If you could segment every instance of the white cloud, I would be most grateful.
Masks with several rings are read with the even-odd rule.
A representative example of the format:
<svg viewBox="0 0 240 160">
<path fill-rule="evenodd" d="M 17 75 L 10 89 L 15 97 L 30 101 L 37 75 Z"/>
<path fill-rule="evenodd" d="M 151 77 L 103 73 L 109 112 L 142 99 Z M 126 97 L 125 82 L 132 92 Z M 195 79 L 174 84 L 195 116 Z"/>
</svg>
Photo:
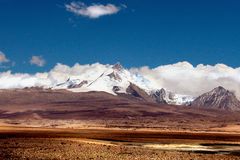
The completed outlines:
<svg viewBox="0 0 240 160">
<path fill-rule="evenodd" d="M 209 91 L 218 86 L 222 86 L 229 90 L 234 91 L 240 99 L 240 68 L 234 68 L 227 66 L 223 64 L 210 65 L 206 65 L 200 64 L 195 67 L 187 62 L 179 62 L 179 63 L 168 65 L 163 65 L 152 69 L 146 66 L 144 67 L 128 69 L 133 73 L 137 73 L 142 75 L 151 82 L 154 88 L 161 88 L 163 87 L 169 90 L 173 91 L 177 93 L 186 94 L 197 96 L 205 92 Z M 0 73 L 0 88 L 18 88 L 36 86 L 53 86 L 57 84 L 65 81 L 69 78 L 74 79 L 88 80 L 90 79 L 94 80 L 104 72 L 110 66 L 97 63 L 93 64 L 89 64 L 85 65 L 76 64 L 72 67 L 62 64 L 58 64 L 52 69 L 48 72 L 44 73 L 38 73 L 33 75 L 20 73 L 16 74 L 13 74 L 9 71 Z"/>
<path fill-rule="evenodd" d="M 40 67 L 43 67 L 46 63 L 45 58 L 44 60 L 42 56 L 32 56 L 30 60 L 30 64 L 32 65 L 36 65 Z"/>
<path fill-rule="evenodd" d="M 2 89 L 20 88 L 36 86 L 47 86 L 51 84 L 51 83 L 47 76 L 48 76 L 48 73 L 38 73 L 34 75 L 27 74 L 23 73 L 19 73 L 13 74 L 9 71 L 5 72 L 0 73 L 0 82 L 1 80 L 0 87 Z"/>
<path fill-rule="evenodd" d="M 95 79 L 102 74 L 106 70 L 109 65 L 104 65 L 97 63 L 89 65 L 90 64 L 84 65 L 83 65 L 78 64 L 78 63 L 71 67 L 63 64 L 58 64 L 52 69 L 48 72 L 44 73 L 37 73 L 32 75 L 30 74 L 22 73 L 18 73 L 12 74 L 11 71 L 4 72 L 0 73 L 0 89 L 20 88 L 29 87 L 34 87 L 39 86 L 46 87 L 50 87 L 60 83 L 65 82 L 68 78 L 77 79 Z"/>
<path fill-rule="evenodd" d="M 3 52 L 0 51 L 0 65 L 1 63 L 5 63 L 9 62 L 8 58 L 6 56 Z"/>
<path fill-rule="evenodd" d="M 91 18 L 98 18 L 102 16 L 115 14 L 119 12 L 120 11 L 122 7 L 115 6 L 114 4 L 109 4 L 105 5 L 99 4 L 93 4 L 89 6 L 88 6 L 82 2 L 71 2 L 70 4 L 66 4 L 65 6 L 67 10 L 68 11 L 80 16 L 83 16 Z M 126 7 L 124 4 L 124 8 Z"/>
<path fill-rule="evenodd" d="M 152 82 L 155 86 L 155 87 L 159 88 L 163 87 L 175 92 L 185 94 L 193 95 L 197 96 L 205 92 L 209 91 L 218 86 L 222 86 L 232 91 L 236 92 L 237 96 L 240 97 L 240 68 L 234 68 L 227 66 L 223 64 L 217 64 L 213 66 L 200 64 L 195 67 L 190 64 L 191 63 L 185 62 L 180 62 L 175 64 L 159 66 L 159 67 L 151 69 L 148 67 L 143 67 L 139 68 L 131 69 L 132 72 L 136 72 L 141 74 Z"/>
</svg>

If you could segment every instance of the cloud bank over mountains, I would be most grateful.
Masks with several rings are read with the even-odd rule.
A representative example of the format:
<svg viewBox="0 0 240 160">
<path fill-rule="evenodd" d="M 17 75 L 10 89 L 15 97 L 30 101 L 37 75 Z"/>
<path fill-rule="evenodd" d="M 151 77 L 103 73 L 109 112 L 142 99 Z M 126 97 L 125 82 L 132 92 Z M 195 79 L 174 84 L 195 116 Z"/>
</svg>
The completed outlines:
<svg viewBox="0 0 240 160">
<path fill-rule="evenodd" d="M 230 90 L 235 92 L 238 97 L 240 97 L 240 68 L 234 68 L 227 66 L 223 64 L 217 64 L 213 66 L 200 64 L 195 67 L 187 62 L 179 62 L 179 63 L 168 65 L 164 65 L 154 68 L 150 68 L 146 66 L 138 68 L 132 68 L 128 69 L 131 73 L 135 74 L 139 74 L 143 76 L 150 81 L 155 88 L 165 88 L 169 90 L 177 93 L 190 95 L 197 96 L 214 88 L 218 86 L 222 86 Z M 42 86 L 49 87 L 53 86 L 59 83 L 65 82 L 68 78 L 84 80 L 89 79 L 93 80 L 100 76 L 104 72 L 113 65 L 104 65 L 99 63 L 82 65 L 78 63 L 71 67 L 63 64 L 58 64 L 52 69 L 48 72 L 42 73 L 37 73 L 33 75 L 25 73 L 11 73 L 11 71 L 3 72 L 0 73 L 0 88 L 3 89 L 18 88 Z"/>
<path fill-rule="evenodd" d="M 169 65 L 165 65 L 157 67 L 152 69 L 148 67 L 144 67 L 133 69 L 131 68 L 132 72 L 136 72 L 141 74 L 145 77 L 151 81 L 158 87 L 163 87 L 175 92 L 180 93 L 197 96 L 214 88 L 218 86 L 222 86 L 230 90 L 235 92 L 238 97 L 240 97 L 240 68 L 234 68 L 227 66 L 223 64 L 217 64 L 213 66 L 211 65 L 206 65 L 200 64 L 195 67 L 187 62 L 180 62 L 175 64 Z"/>
</svg>

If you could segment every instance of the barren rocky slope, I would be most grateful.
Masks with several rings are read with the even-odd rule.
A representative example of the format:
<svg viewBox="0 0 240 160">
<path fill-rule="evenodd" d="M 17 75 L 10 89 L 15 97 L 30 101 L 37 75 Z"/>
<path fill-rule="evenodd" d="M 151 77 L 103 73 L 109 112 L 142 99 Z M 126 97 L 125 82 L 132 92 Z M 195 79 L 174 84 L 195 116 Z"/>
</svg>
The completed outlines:
<svg viewBox="0 0 240 160">
<path fill-rule="evenodd" d="M 192 105 L 195 106 L 206 108 L 212 108 L 224 110 L 239 111 L 240 109 L 240 102 L 236 97 L 234 93 L 229 91 L 224 88 L 220 86 L 211 91 L 201 95 L 192 102 Z"/>
<path fill-rule="evenodd" d="M 15 123 L 19 123 L 21 119 L 24 120 L 29 124 L 33 123 L 33 120 L 38 120 L 37 123 L 42 123 L 49 120 L 63 120 L 68 124 L 73 124 L 74 122 L 69 120 L 79 120 L 75 123 L 79 123 L 85 121 L 93 121 L 97 125 L 102 124 L 103 126 L 124 127 L 155 128 L 184 129 L 203 129 L 215 127 L 225 126 L 229 124 L 236 124 L 240 123 L 240 116 L 239 112 L 235 112 L 220 110 L 200 108 L 192 106 L 177 106 L 165 104 L 159 104 L 154 102 L 150 102 L 140 97 L 146 94 L 144 94 L 139 90 L 133 86 L 130 91 L 139 96 L 125 95 L 127 94 L 115 96 L 104 92 L 96 92 L 76 93 L 64 90 L 50 90 L 31 88 L 33 89 L 5 90 L 0 90 L 0 120 L 6 121 L 10 120 L 14 120 Z"/>
</svg>

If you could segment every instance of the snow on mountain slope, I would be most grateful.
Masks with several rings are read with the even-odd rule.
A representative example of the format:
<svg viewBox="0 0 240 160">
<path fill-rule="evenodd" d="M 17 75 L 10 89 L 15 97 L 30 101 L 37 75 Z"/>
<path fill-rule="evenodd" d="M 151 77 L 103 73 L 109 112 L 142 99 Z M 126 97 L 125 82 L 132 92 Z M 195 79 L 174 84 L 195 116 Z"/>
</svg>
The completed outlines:
<svg viewBox="0 0 240 160">
<path fill-rule="evenodd" d="M 93 73 L 95 74 L 95 76 L 90 76 L 95 78 L 83 79 L 70 79 L 70 78 L 65 82 L 57 85 L 52 89 L 67 89 L 73 92 L 81 92 L 98 91 L 102 91 L 115 95 L 122 93 L 127 94 L 131 94 L 126 90 L 128 90 L 130 85 L 135 85 L 144 91 L 151 98 L 159 103 L 163 103 L 179 105 L 188 105 L 193 101 L 193 97 L 189 96 L 182 95 L 176 94 L 173 93 L 164 89 L 159 90 L 155 88 L 154 87 L 149 80 L 148 80 L 141 75 L 139 74 L 130 73 L 129 71 L 125 69 L 118 63 L 114 65 L 112 65 L 106 66 L 106 67 L 105 71 L 97 73 Z M 146 95 L 144 99 L 147 99 Z"/>
<path fill-rule="evenodd" d="M 150 83 L 148 80 L 141 76 L 136 74 L 132 74 L 127 70 L 122 67 L 118 62 L 117 64 L 116 64 L 112 66 L 107 66 L 106 70 L 102 73 L 94 73 L 99 75 L 96 78 L 92 79 L 81 79 L 83 80 L 77 79 L 71 80 L 69 79 L 65 82 L 57 85 L 52 89 L 67 89 L 74 92 L 78 92 L 99 91 L 103 91 L 111 94 L 122 93 L 126 93 L 126 90 L 130 84 L 131 82 L 148 92 L 153 88 L 150 87 Z M 88 82 L 83 85 L 79 85 L 83 81 Z M 118 88 L 116 91 L 116 87 Z"/>
<path fill-rule="evenodd" d="M 189 105 L 187 106 L 191 105 L 191 103 L 194 99 L 194 97 L 187 95 L 176 94 L 172 92 L 166 90 L 162 88 L 163 89 L 158 90 L 154 90 L 151 92 L 151 96 L 159 103 L 167 104 L 180 105 Z"/>
<path fill-rule="evenodd" d="M 87 85 L 88 83 L 88 81 L 82 81 L 79 79 L 75 79 L 71 80 L 70 77 L 66 82 L 58 84 L 53 88 L 56 89 L 64 89 L 79 88 L 83 86 L 83 85 Z"/>
</svg>

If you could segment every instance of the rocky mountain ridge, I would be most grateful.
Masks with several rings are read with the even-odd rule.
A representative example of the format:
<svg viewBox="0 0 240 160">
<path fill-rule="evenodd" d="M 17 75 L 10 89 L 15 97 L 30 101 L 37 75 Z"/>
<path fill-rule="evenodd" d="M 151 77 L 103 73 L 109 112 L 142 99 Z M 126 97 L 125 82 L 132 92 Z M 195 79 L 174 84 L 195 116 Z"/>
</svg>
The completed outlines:
<svg viewBox="0 0 240 160">
<path fill-rule="evenodd" d="M 240 102 L 237 98 L 234 93 L 228 90 L 227 90 L 221 86 L 219 86 L 211 91 L 203 94 L 196 98 L 192 103 L 193 106 L 195 106 L 207 108 L 211 108 L 224 110 L 239 111 L 240 109 Z"/>
<path fill-rule="evenodd" d="M 66 82 L 58 84 L 51 89 L 66 89 L 73 92 L 78 92 L 101 91 L 106 92 L 112 94 L 116 96 L 130 96 L 134 98 L 148 102 L 153 102 L 163 104 L 179 105 L 188 106 L 193 106 L 205 108 L 209 108 L 225 110 L 240 110 L 240 102 L 233 93 L 227 90 L 220 86 L 216 88 L 209 92 L 203 94 L 196 98 L 194 96 L 188 95 L 177 94 L 162 88 L 159 89 L 154 87 L 149 80 L 140 75 L 134 74 L 123 68 L 119 62 L 102 73 L 99 73 L 99 76 L 95 79 L 82 79 L 84 80 L 77 79 L 71 79 L 69 78 Z"/>
<path fill-rule="evenodd" d="M 134 74 L 123 68 L 121 64 L 117 63 L 111 67 L 103 73 L 99 73 L 100 76 L 95 79 L 84 80 L 76 79 L 69 79 L 65 82 L 56 85 L 53 89 L 66 89 L 75 92 L 101 91 L 103 91 L 114 95 L 125 94 L 131 95 L 132 94 L 137 95 L 135 94 L 141 90 L 142 96 L 144 92 L 143 99 L 150 101 L 154 101 L 160 103 L 172 104 L 177 105 L 189 105 L 193 101 L 193 97 L 189 96 L 182 95 L 176 94 L 167 90 L 163 88 L 159 89 L 154 87 L 149 80 L 138 74 Z"/>
</svg>

